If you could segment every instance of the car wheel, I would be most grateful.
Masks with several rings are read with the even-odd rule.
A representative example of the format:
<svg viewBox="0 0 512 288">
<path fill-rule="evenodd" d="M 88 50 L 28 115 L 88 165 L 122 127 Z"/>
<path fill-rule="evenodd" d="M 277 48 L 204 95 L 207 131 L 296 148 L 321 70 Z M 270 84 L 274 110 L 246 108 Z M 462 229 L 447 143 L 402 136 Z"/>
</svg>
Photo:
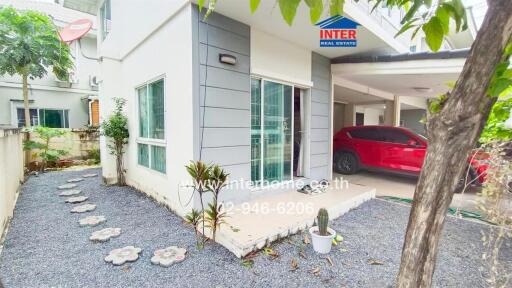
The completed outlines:
<svg viewBox="0 0 512 288">
<path fill-rule="evenodd" d="M 346 152 L 342 152 L 337 155 L 337 156 L 335 160 L 335 168 L 336 172 L 347 175 L 356 173 L 359 169 L 359 162 L 355 155 L 351 153 Z"/>
<path fill-rule="evenodd" d="M 459 180 L 458 184 L 456 188 L 455 193 L 462 193 L 465 187 L 469 185 L 468 189 L 471 186 L 476 186 L 477 184 L 474 180 L 478 177 L 476 172 L 474 168 L 473 167 L 469 167 L 469 174 L 466 182 L 466 171 L 463 175 Z"/>
</svg>

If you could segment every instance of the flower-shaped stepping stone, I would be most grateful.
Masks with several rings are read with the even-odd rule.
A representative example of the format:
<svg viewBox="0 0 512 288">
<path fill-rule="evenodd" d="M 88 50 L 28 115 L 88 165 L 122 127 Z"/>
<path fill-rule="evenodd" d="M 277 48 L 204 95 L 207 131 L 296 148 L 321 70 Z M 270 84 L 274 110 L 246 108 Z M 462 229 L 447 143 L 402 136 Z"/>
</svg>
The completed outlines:
<svg viewBox="0 0 512 288">
<path fill-rule="evenodd" d="M 96 209 L 96 205 L 94 204 L 83 204 L 85 205 L 81 205 L 74 207 L 75 208 L 71 209 L 71 213 L 82 213 L 92 211 Z"/>
<path fill-rule="evenodd" d="M 82 178 L 75 178 L 67 180 L 68 183 L 74 183 L 79 182 L 85 180 Z"/>
<path fill-rule="evenodd" d="M 186 249 L 177 247 L 178 246 L 171 246 L 166 248 L 154 251 L 154 255 L 151 259 L 151 263 L 157 265 L 163 266 L 164 267 L 168 267 L 175 263 L 178 263 L 184 260 L 185 260 L 185 255 L 187 251 Z"/>
<path fill-rule="evenodd" d="M 84 178 L 88 178 L 95 177 L 99 174 L 93 173 L 89 174 L 85 174 L 81 176 Z"/>
<path fill-rule="evenodd" d="M 72 183 L 67 183 L 69 184 L 65 184 L 58 186 L 58 189 L 62 190 L 67 189 L 71 189 L 77 187 L 77 185 Z"/>
<path fill-rule="evenodd" d="M 121 228 L 106 228 L 101 230 L 95 231 L 92 233 L 89 239 L 92 241 L 104 242 L 108 241 L 112 238 L 117 237 L 121 234 Z"/>
<path fill-rule="evenodd" d="M 132 246 L 126 246 L 126 247 L 115 249 L 110 252 L 109 255 L 104 258 L 105 261 L 113 264 L 114 265 L 121 265 L 127 262 L 132 262 L 137 260 L 142 249 Z"/>
<path fill-rule="evenodd" d="M 79 220 L 79 225 L 82 226 L 92 226 L 90 227 L 96 226 L 102 223 L 106 222 L 106 220 L 105 216 L 88 216 Z"/>
<path fill-rule="evenodd" d="M 85 201 L 89 198 L 85 196 L 77 196 L 75 197 L 70 197 L 65 199 L 65 202 L 68 203 L 80 203 Z"/>
<path fill-rule="evenodd" d="M 81 190 L 72 189 L 70 190 L 66 190 L 60 193 L 59 196 L 72 196 L 77 195 L 81 193 Z"/>
</svg>

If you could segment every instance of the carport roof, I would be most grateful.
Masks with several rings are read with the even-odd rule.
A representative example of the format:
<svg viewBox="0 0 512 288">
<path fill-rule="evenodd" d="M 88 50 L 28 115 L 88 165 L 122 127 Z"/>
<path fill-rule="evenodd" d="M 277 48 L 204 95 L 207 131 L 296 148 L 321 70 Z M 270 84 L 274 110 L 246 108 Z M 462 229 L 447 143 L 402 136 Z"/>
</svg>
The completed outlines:
<svg viewBox="0 0 512 288">
<path fill-rule="evenodd" d="M 447 59 L 466 58 L 469 52 L 469 49 L 459 49 L 457 50 L 450 50 L 438 52 L 429 52 L 409 53 L 390 55 L 368 56 L 344 56 L 332 59 L 331 62 L 332 64 L 353 63 L 366 63 L 389 62 L 407 61 L 420 60 L 426 60 Z"/>
</svg>

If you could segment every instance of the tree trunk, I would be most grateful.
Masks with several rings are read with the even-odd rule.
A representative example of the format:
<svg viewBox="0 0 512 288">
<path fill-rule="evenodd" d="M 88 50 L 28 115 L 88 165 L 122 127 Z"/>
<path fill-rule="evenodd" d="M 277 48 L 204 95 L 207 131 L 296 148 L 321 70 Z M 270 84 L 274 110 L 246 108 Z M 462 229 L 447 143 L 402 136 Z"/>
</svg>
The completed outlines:
<svg viewBox="0 0 512 288">
<path fill-rule="evenodd" d="M 30 117 L 29 101 L 28 96 L 28 77 L 25 73 L 23 76 L 22 74 L 22 87 L 23 95 L 24 107 L 24 111 L 25 127 L 28 128 L 31 126 Z"/>
<path fill-rule="evenodd" d="M 486 95 L 496 67 L 503 59 L 503 52 L 512 35 L 512 0 L 494 0 L 489 2 L 489 9 L 466 61 L 462 72 L 454 88 L 438 113 L 427 115 L 427 130 L 429 141 L 426 158 L 417 185 L 404 243 L 399 274 L 397 280 L 397 287 L 431 287 L 441 232 L 447 211 L 452 199 L 454 191 L 466 167 L 471 150 L 475 147 L 494 103 L 497 100 Z"/>
<path fill-rule="evenodd" d="M 121 143 L 116 143 L 116 156 L 117 176 L 117 183 L 119 186 L 123 186 L 126 184 L 125 179 L 124 173 L 123 156 L 123 144 Z"/>
</svg>

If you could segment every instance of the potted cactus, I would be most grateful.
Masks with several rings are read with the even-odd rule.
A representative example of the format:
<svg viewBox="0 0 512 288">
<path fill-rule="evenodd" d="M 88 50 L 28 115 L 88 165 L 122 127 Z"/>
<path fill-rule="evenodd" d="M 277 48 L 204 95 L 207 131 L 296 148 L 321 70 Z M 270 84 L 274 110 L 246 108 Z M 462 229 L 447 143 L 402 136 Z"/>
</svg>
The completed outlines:
<svg viewBox="0 0 512 288">
<path fill-rule="evenodd" d="M 325 254 L 329 253 L 331 249 L 332 240 L 333 240 L 336 234 L 334 230 L 328 227 L 329 216 L 327 211 L 324 207 L 318 210 L 317 221 L 317 226 L 314 226 L 309 229 L 312 238 L 312 242 L 314 250 L 318 253 Z"/>
</svg>

